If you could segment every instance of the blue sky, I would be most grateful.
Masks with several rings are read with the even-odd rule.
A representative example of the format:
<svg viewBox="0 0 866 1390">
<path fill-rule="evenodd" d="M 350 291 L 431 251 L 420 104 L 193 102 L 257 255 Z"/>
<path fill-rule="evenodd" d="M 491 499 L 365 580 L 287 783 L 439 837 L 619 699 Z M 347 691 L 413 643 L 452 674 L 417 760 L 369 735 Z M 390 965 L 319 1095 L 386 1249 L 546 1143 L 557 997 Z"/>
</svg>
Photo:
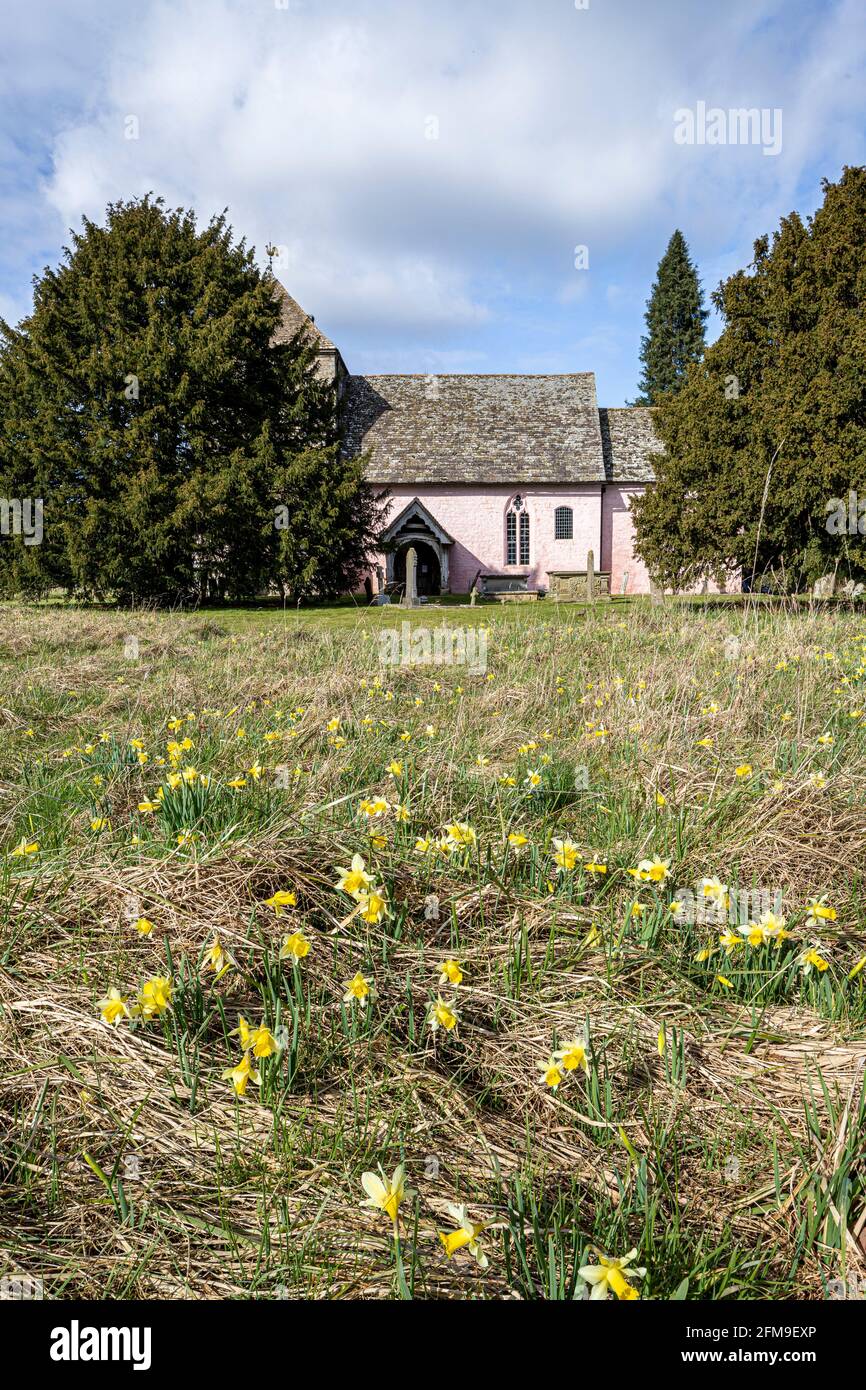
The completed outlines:
<svg viewBox="0 0 866 1390">
<path fill-rule="evenodd" d="M 133 7 L 105 0 L 32 0 L 4 8 L 0 93 L 0 314 L 16 322 L 29 309 L 32 275 L 56 260 L 82 214 L 100 219 L 107 201 L 154 190 L 204 217 L 227 206 L 234 228 L 263 255 L 268 239 L 281 248 L 280 278 L 340 347 L 353 371 L 597 372 L 600 405 L 622 405 L 635 394 L 645 299 L 669 235 L 679 225 L 689 242 L 706 291 L 750 259 L 753 240 L 795 208 L 807 215 L 821 202 L 820 178 L 837 178 L 844 164 L 866 164 L 866 0 L 588 0 L 409 0 L 137 0 Z M 675 138 L 675 111 L 708 107 L 781 110 L 781 151 L 767 155 L 760 144 L 680 144 Z M 587 247 L 589 269 L 575 268 L 575 248 Z"/>
</svg>

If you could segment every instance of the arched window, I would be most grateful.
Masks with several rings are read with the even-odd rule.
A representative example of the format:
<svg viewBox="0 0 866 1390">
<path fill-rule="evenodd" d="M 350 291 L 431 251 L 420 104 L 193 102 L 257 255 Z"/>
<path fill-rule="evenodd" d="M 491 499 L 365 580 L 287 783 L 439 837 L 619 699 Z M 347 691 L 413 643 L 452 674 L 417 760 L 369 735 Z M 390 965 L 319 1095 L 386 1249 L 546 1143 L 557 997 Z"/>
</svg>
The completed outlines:
<svg viewBox="0 0 866 1390">
<path fill-rule="evenodd" d="M 530 520 L 523 498 L 518 494 L 513 500 L 506 515 L 506 565 L 530 565 Z"/>
<path fill-rule="evenodd" d="M 573 539 L 573 512 L 571 507 L 563 506 L 556 508 L 554 513 L 555 539 Z"/>
</svg>

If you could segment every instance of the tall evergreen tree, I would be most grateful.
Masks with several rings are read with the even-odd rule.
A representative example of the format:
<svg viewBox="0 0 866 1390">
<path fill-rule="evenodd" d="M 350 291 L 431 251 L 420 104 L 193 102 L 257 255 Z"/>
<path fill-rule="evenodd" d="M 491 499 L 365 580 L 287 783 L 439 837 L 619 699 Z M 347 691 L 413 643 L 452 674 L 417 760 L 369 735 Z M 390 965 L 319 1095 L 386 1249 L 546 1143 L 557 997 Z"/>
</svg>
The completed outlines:
<svg viewBox="0 0 866 1390">
<path fill-rule="evenodd" d="M 288 568 L 306 592 L 333 592 L 354 579 L 373 538 L 375 511 L 356 463 L 340 460 L 333 388 L 316 375 L 316 350 L 303 336 L 272 346 L 280 310 L 269 275 L 260 273 L 243 241 L 237 244 L 223 214 L 199 231 L 193 214 L 149 197 L 108 206 L 105 227 L 86 220 L 59 267 L 34 280 L 34 311 L 15 330 L 0 322 L 0 497 L 44 498 L 44 537 L 42 545 L 0 544 L 0 586 L 8 592 L 57 586 L 103 599 L 172 601 L 217 595 L 244 596 L 285 579 L 293 534 L 313 536 L 303 564 Z M 294 530 L 279 537 L 274 523 L 277 506 L 290 508 Z M 323 543 L 318 528 L 339 520 L 340 548 Z M 335 501 L 326 515 L 317 498 L 325 485 Z"/>
<path fill-rule="evenodd" d="M 705 321 L 708 316 L 696 270 L 691 260 L 687 244 L 681 232 L 676 229 L 659 264 L 645 315 L 647 332 L 641 341 L 641 357 L 643 372 L 639 385 L 641 396 L 633 403 L 639 405 L 656 405 L 664 393 L 678 391 L 683 384 L 689 364 L 700 361 L 705 348 Z"/>
<path fill-rule="evenodd" d="M 795 590 L 836 569 L 847 578 L 861 579 L 866 569 L 866 168 L 846 168 L 839 183 L 823 182 L 824 203 L 807 223 L 792 212 L 771 239 L 764 235 L 755 244 L 752 266 L 733 275 L 712 295 L 725 324 L 724 330 L 680 392 L 664 399 L 654 421 L 665 450 L 656 464 L 657 484 L 634 504 L 638 552 L 655 576 L 674 585 L 701 576 L 720 578 L 737 567 L 749 582 L 761 583 L 771 569 L 778 587 Z"/>
</svg>

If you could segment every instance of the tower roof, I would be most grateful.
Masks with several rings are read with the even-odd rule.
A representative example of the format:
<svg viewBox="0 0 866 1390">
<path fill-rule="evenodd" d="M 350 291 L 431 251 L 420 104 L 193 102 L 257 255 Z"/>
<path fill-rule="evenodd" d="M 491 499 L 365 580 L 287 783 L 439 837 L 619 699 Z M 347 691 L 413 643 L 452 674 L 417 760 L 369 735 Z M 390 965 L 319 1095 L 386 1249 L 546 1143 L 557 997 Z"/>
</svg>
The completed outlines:
<svg viewBox="0 0 866 1390">
<path fill-rule="evenodd" d="M 335 346 L 320 330 L 311 316 L 307 314 L 287 291 L 280 281 L 273 277 L 274 295 L 280 304 L 281 314 L 280 321 L 272 340 L 273 344 L 287 343 L 299 332 L 304 331 L 320 351 L 336 351 Z"/>
</svg>

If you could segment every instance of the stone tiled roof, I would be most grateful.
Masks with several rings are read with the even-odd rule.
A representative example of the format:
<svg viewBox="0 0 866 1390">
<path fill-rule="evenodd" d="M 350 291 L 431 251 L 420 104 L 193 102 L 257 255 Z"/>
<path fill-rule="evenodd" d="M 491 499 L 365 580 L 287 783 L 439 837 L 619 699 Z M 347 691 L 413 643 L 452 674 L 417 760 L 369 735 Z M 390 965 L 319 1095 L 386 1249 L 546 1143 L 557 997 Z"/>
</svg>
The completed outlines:
<svg viewBox="0 0 866 1390">
<path fill-rule="evenodd" d="M 594 374 L 584 373 L 569 375 L 393 375 L 348 377 L 344 408 L 344 448 L 349 455 L 371 451 L 370 480 L 381 484 L 450 482 L 461 483 L 604 482 L 606 478 Z"/>
<path fill-rule="evenodd" d="M 663 451 L 653 426 L 652 409 L 648 407 L 605 408 L 599 411 L 604 457 L 605 474 L 607 482 L 653 482 L 655 478 L 651 455 Z"/>
<path fill-rule="evenodd" d="M 297 303 L 278 280 L 273 278 L 274 294 L 280 303 L 281 311 L 281 319 L 272 339 L 272 344 L 281 344 L 289 342 L 299 331 L 304 330 L 318 350 L 329 351 L 336 351 L 334 344 L 323 334 L 314 321 Z"/>
</svg>

